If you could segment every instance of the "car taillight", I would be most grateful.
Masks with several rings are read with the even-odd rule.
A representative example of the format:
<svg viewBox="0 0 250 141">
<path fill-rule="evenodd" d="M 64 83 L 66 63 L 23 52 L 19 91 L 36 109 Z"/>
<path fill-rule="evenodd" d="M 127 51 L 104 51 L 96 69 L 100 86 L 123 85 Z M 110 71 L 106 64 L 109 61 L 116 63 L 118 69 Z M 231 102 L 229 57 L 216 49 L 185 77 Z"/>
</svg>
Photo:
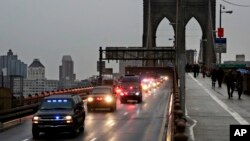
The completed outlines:
<svg viewBox="0 0 250 141">
<path fill-rule="evenodd" d="M 128 95 L 128 93 L 126 92 L 121 92 L 120 95 L 123 96 Z"/>
<path fill-rule="evenodd" d="M 96 100 L 98 101 L 102 101 L 104 99 L 101 97 L 97 97 Z"/>
<path fill-rule="evenodd" d="M 133 86 L 130 86 L 129 89 L 132 90 L 133 88 Z"/>
<path fill-rule="evenodd" d="M 116 91 L 116 93 L 121 93 L 121 89 L 119 88 L 117 88 Z"/>
</svg>

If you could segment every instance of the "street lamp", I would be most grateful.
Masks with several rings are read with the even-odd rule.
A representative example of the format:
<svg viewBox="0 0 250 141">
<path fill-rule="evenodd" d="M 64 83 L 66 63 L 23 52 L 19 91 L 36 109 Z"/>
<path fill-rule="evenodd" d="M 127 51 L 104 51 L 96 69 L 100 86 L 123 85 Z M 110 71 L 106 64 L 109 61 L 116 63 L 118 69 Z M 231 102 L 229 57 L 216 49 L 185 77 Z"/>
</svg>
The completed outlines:
<svg viewBox="0 0 250 141">
<path fill-rule="evenodd" d="M 222 15 L 221 17 L 222 13 L 232 14 L 234 12 L 232 10 L 224 11 L 221 10 L 223 9 L 224 10 L 225 8 L 226 7 L 221 4 L 220 5 L 220 9 L 219 18 L 219 28 L 221 28 L 222 21 L 221 23 L 222 19 Z M 219 52 L 219 64 L 221 64 L 221 52 Z M 220 36 L 220 38 L 221 38 L 221 37 Z"/>
</svg>

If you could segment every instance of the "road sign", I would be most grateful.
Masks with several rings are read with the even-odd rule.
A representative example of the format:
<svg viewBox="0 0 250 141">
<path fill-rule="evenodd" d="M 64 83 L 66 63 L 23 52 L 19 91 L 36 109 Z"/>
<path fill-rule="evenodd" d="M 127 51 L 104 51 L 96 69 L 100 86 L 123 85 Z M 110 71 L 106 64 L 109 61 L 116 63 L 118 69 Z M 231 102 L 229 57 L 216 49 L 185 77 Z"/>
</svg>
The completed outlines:
<svg viewBox="0 0 250 141">
<path fill-rule="evenodd" d="M 106 47 L 106 50 L 104 50 L 106 54 L 105 53 L 106 58 L 103 59 L 110 60 L 174 60 L 175 58 L 175 49 L 172 47 L 155 47 L 151 49 L 149 49 L 141 47 Z"/>
<path fill-rule="evenodd" d="M 220 53 L 226 53 L 226 38 L 216 38 L 215 41 L 215 52 Z"/>
<path fill-rule="evenodd" d="M 105 68 L 103 73 L 106 74 L 111 74 L 109 75 L 113 74 L 113 69 L 111 68 Z"/>
<path fill-rule="evenodd" d="M 224 37 L 224 28 L 219 28 L 216 30 L 218 30 L 217 34 L 218 32 L 218 37 L 220 38 Z"/>
<path fill-rule="evenodd" d="M 105 66 L 105 61 L 102 61 L 100 64 L 100 61 L 97 61 L 97 70 L 99 73 L 101 67 L 102 72 L 104 72 Z"/>
</svg>

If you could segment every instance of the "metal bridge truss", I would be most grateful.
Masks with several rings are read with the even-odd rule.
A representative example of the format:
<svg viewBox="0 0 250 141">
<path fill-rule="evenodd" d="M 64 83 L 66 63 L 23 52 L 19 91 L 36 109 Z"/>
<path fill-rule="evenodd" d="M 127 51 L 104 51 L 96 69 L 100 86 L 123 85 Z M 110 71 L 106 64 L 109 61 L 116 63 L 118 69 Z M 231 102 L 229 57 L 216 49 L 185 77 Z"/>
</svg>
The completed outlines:
<svg viewBox="0 0 250 141">
<path fill-rule="evenodd" d="M 143 60 L 162 60 L 175 61 L 176 54 L 175 53 L 175 49 L 172 47 L 156 47 L 152 49 L 149 49 L 141 47 L 105 47 L 107 48 L 103 50 L 102 47 L 100 47 L 99 52 L 99 61 L 106 60 Z"/>
<path fill-rule="evenodd" d="M 175 62 L 176 55 L 176 51 L 175 48 L 171 47 L 157 47 L 150 49 L 142 47 L 107 47 L 104 49 L 103 50 L 101 46 L 99 49 L 99 62 L 100 62 L 98 66 L 99 74 L 99 85 L 102 81 L 102 75 L 103 71 L 99 71 L 104 69 L 103 63 L 104 61 L 102 60 L 117 60 L 115 61 L 122 60 L 140 60 L 144 61 L 148 60 L 159 61 L 157 60 L 164 61 L 162 60 L 173 62 Z"/>
</svg>

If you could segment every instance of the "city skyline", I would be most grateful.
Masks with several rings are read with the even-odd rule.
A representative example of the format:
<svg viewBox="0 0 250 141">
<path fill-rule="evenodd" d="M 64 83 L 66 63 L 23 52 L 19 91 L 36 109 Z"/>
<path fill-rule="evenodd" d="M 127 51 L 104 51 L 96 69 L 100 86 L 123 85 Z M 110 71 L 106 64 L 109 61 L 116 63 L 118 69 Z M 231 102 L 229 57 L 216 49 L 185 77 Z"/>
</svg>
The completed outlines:
<svg viewBox="0 0 250 141">
<path fill-rule="evenodd" d="M 58 69 L 62 56 L 69 54 L 73 59 L 75 63 L 75 72 L 79 80 L 87 78 L 98 73 L 96 63 L 99 57 L 99 47 L 114 46 L 142 46 L 143 8 L 143 0 L 104 0 L 89 0 L 85 1 L 77 0 L 73 1 L 63 0 L 55 0 L 51 1 L 47 0 L 39 1 L 35 0 L 25 0 L 21 1 L 15 0 L 0 0 L 0 16 L 1 20 L 0 27 L 0 55 L 4 54 L 10 49 L 20 56 L 20 60 L 30 64 L 34 58 L 39 58 L 47 68 L 46 72 L 46 76 L 51 79 L 59 79 Z M 223 4 L 227 10 L 233 10 L 232 14 L 222 13 L 222 25 L 225 29 L 225 36 L 227 39 L 227 53 L 222 55 L 222 61 L 231 60 L 235 60 L 237 54 L 245 54 L 246 61 L 250 60 L 248 44 L 250 29 L 247 25 L 250 25 L 250 20 L 243 15 L 250 12 L 250 8 L 238 7 L 221 1 L 217 1 L 216 21 L 216 27 L 218 27 L 219 3 Z M 192 19 L 187 25 L 186 38 L 186 49 L 194 49 L 199 50 L 199 41 L 201 38 L 201 30 L 196 20 Z M 157 46 L 172 46 L 174 41 L 168 40 L 174 36 L 173 28 L 169 24 L 169 20 L 164 20 L 159 26 L 157 32 Z M 230 2 L 249 5 L 249 0 L 229 0 Z M 114 67 L 114 72 L 118 72 L 118 63 L 113 62 L 109 64 L 106 63 L 107 67 Z"/>
</svg>

